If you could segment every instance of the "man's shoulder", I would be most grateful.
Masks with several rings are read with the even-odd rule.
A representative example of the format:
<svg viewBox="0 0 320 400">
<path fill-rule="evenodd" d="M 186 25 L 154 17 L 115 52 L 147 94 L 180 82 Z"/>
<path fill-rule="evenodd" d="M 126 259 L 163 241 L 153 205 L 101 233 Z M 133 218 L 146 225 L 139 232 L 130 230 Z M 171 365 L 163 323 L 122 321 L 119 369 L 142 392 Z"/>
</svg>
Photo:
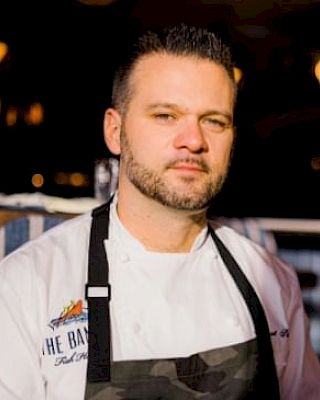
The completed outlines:
<svg viewBox="0 0 320 400">
<path fill-rule="evenodd" d="M 277 245 L 275 237 L 272 231 L 266 229 L 261 224 L 257 218 L 244 218 L 220 217 L 209 221 L 213 226 L 217 228 L 221 227 L 232 228 L 230 229 L 225 229 L 225 231 L 231 233 L 240 235 L 261 246 L 268 251 L 272 253 L 276 254 L 277 250 Z"/>
<path fill-rule="evenodd" d="M 220 219 L 208 221 L 224 244 L 247 275 L 258 277 L 268 277 L 272 280 L 275 278 L 280 285 L 286 287 L 289 285 L 295 288 L 299 287 L 297 276 L 297 274 L 293 266 L 284 261 L 278 256 L 276 247 L 272 251 L 258 238 L 260 237 L 255 235 L 252 237 L 249 233 L 245 234 L 232 226 L 224 224 Z"/>
<path fill-rule="evenodd" d="M 209 225 L 211 226 L 219 238 L 222 240 L 226 247 L 235 247 L 239 248 L 243 246 L 252 248 L 253 249 L 262 249 L 262 251 L 269 251 L 258 238 L 250 233 L 249 231 L 245 231 L 234 225 L 228 222 L 225 222 L 224 219 L 218 218 L 208 220 Z"/>
<path fill-rule="evenodd" d="M 33 239 L 25 241 L 22 245 L 7 255 L 0 263 L 0 271 L 8 265 L 19 264 L 44 264 L 48 259 L 52 259 L 59 254 L 75 253 L 79 248 L 87 246 L 90 230 L 91 219 L 90 212 L 64 221 L 40 234 L 39 236 Z"/>
</svg>

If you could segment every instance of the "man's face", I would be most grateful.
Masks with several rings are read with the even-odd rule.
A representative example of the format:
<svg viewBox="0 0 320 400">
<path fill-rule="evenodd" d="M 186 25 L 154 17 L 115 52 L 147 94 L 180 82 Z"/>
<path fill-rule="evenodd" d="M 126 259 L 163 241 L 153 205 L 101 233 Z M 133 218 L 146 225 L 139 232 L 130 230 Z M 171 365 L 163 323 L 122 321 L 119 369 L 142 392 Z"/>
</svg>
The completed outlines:
<svg viewBox="0 0 320 400">
<path fill-rule="evenodd" d="M 120 184 L 125 191 L 125 185 L 129 185 L 147 197 L 172 208 L 186 210 L 198 210 L 205 209 L 214 195 L 220 190 L 227 173 L 233 141 L 232 116 L 234 91 L 229 77 L 223 68 L 209 61 L 191 57 L 181 57 L 165 54 L 151 54 L 140 59 L 132 74 L 131 83 L 133 91 L 125 114 L 122 118 L 121 137 L 121 155 Z"/>
</svg>

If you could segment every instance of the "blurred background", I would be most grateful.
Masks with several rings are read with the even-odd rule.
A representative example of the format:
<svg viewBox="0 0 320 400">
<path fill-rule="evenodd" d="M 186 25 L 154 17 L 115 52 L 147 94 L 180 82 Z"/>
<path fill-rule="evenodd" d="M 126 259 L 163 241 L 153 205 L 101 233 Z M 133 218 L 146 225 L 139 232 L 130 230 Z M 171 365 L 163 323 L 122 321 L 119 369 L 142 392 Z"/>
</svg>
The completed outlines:
<svg viewBox="0 0 320 400">
<path fill-rule="evenodd" d="M 215 213 L 227 216 L 310 218 L 320 218 L 320 84 L 320 36 L 319 31 L 320 1 L 292 0 L 225 0 L 76 0 L 70 1 L 0 0 L 0 193 L 36 192 L 65 197 L 94 196 L 94 168 L 96 160 L 110 156 L 103 142 L 102 121 L 105 108 L 109 105 L 112 74 L 122 47 L 131 35 L 144 28 L 155 28 L 182 21 L 215 29 L 233 48 L 239 74 L 239 94 L 236 111 L 237 139 L 232 167 L 226 185 L 214 202 Z"/>
</svg>

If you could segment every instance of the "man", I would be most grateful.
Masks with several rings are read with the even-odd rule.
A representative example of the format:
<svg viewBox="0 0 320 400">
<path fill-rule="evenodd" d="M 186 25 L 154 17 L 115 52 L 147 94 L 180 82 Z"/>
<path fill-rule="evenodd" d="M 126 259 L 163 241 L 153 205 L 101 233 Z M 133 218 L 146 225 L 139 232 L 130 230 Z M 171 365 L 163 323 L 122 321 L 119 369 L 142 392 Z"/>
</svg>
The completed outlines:
<svg viewBox="0 0 320 400">
<path fill-rule="evenodd" d="M 116 75 L 113 90 L 113 107 L 106 111 L 104 127 L 106 144 L 113 153 L 120 156 L 119 189 L 111 202 L 94 211 L 92 217 L 86 214 L 60 225 L 6 257 L 0 268 L 0 313 L 2 322 L 0 333 L 0 398 L 5 400 L 18 399 L 76 400 L 83 399 L 256 399 L 317 400 L 320 395 L 320 366 L 311 346 L 298 281 L 293 270 L 257 245 L 228 228 L 207 221 L 206 210 L 226 177 L 234 139 L 233 110 L 236 92 L 229 49 L 213 34 L 205 30 L 182 25 L 158 33 L 148 33 L 141 37 Z"/>
</svg>

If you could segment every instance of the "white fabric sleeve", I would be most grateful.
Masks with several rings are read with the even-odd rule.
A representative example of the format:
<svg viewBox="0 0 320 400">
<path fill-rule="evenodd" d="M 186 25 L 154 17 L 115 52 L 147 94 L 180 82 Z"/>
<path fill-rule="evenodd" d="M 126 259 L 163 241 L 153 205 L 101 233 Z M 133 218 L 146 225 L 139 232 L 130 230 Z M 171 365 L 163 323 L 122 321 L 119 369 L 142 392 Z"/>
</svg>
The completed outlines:
<svg viewBox="0 0 320 400">
<path fill-rule="evenodd" d="M 42 349 L 41 330 L 39 326 L 41 302 L 39 298 L 39 287 L 37 287 L 39 279 L 35 276 L 23 253 L 3 260 L 0 264 L 0 316 L 1 320 L 0 335 L 0 399 L 5 400 L 45 400 L 45 385 L 41 373 L 41 355 Z"/>
<path fill-rule="evenodd" d="M 289 325 L 289 337 L 287 363 L 282 377 L 280 377 L 281 395 L 281 399 L 288 400 L 320 400 L 320 365 L 319 360 L 312 346 L 310 337 L 309 322 L 304 309 L 301 293 L 301 289 L 295 273 L 291 272 L 291 277 L 295 274 L 292 280 L 287 280 L 287 288 L 282 284 L 284 290 L 290 291 L 290 299 L 287 312 Z"/>
</svg>

